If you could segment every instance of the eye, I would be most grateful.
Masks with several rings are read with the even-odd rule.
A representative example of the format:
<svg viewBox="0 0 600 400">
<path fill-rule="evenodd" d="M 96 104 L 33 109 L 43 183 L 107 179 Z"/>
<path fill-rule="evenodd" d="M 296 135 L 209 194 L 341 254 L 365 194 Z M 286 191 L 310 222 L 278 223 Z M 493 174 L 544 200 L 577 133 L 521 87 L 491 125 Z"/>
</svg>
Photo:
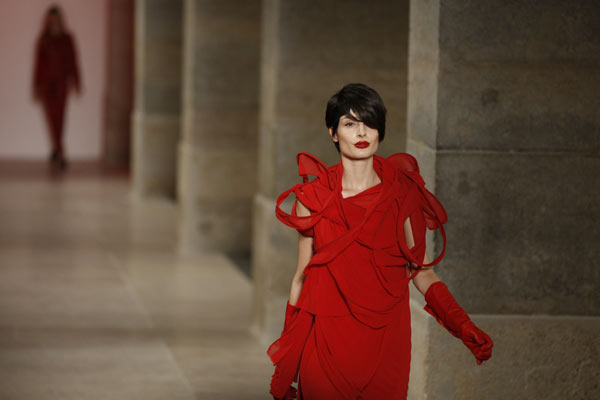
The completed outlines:
<svg viewBox="0 0 600 400">
<path fill-rule="evenodd" d="M 349 127 L 354 125 L 354 122 L 350 121 L 349 121 L 345 123 L 344 126 Z"/>
</svg>

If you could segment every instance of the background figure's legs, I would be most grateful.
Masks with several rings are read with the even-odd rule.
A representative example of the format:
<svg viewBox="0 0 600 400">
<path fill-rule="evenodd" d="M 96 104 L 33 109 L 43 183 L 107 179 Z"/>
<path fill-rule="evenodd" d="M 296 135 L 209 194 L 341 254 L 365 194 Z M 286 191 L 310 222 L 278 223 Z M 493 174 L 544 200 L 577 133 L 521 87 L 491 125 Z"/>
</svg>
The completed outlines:
<svg viewBox="0 0 600 400">
<path fill-rule="evenodd" d="M 61 162 L 61 167 L 64 163 L 63 133 L 64 129 L 64 119 L 66 104 L 66 90 L 58 90 L 54 95 L 46 98 L 43 103 L 51 141 L 53 154 L 56 154 L 56 160 Z"/>
</svg>

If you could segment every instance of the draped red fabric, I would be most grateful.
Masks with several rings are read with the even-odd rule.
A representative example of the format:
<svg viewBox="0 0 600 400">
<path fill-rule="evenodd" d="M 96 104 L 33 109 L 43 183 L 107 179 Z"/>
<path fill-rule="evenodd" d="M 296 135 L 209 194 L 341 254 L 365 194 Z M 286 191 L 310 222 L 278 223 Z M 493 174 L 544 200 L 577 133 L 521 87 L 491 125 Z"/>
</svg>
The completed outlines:
<svg viewBox="0 0 600 400">
<path fill-rule="evenodd" d="M 298 399 L 405 399 L 407 394 L 411 345 L 411 333 L 408 284 L 423 266 L 436 265 L 445 255 L 446 239 L 443 225 L 447 220 L 446 212 L 437 198 L 426 189 L 416 159 L 407 153 L 398 153 L 385 158 L 375 155 L 373 165 L 381 183 L 353 196 L 342 198 L 343 163 L 328 167 L 313 155 L 304 152 L 297 155 L 299 173 L 304 182 L 295 185 L 277 198 L 276 210 L 277 219 L 306 236 L 312 236 L 314 253 L 304 271 L 306 275 L 301 293 L 296 305 L 299 310 L 294 319 L 267 351 L 276 368 L 271 383 L 271 394 L 276 398 L 283 398 L 293 382 L 298 382 Z M 426 229 L 439 229 L 443 239 L 443 250 L 430 264 L 423 264 Z M 310 216 L 302 217 L 295 213 L 295 201 L 290 215 L 279 207 L 291 193 L 310 210 Z M 408 249 L 404 234 L 404 222 L 408 217 L 411 221 L 415 245 Z M 412 262 L 418 267 L 412 274 L 407 266 Z M 311 182 L 308 178 L 309 174 L 316 177 Z"/>
</svg>

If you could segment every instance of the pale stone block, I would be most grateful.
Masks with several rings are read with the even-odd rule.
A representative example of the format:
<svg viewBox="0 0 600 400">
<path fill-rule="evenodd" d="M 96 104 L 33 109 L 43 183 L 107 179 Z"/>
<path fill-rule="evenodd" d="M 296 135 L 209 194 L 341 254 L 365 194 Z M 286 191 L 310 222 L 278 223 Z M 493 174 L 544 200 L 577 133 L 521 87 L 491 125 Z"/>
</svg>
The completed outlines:
<svg viewBox="0 0 600 400">
<path fill-rule="evenodd" d="M 437 271 L 462 300 L 466 308 L 477 313 L 537 313 L 583 315 L 596 315 L 600 307 L 600 295 L 594 283 L 597 279 L 597 261 L 600 256 L 600 231 L 593 216 L 600 214 L 597 198 L 600 185 L 600 174 L 590 174 L 585 171 L 600 171 L 600 162 L 598 158 L 569 155 L 514 153 L 461 153 L 438 154 L 438 194 L 448 213 L 447 233 L 448 239 L 447 256 Z"/>
<path fill-rule="evenodd" d="M 175 187 L 176 145 L 178 141 L 180 125 L 179 117 L 171 115 L 149 115 L 138 112 L 134 112 L 132 120 L 133 126 L 133 141 L 132 178 L 133 192 L 139 196 L 159 196 L 174 197 Z"/>
<path fill-rule="evenodd" d="M 163 0 L 137 0 L 135 11 L 135 108 L 132 116 L 133 134 L 132 158 L 133 192 L 140 196 L 155 195 L 174 197 L 175 187 L 175 168 L 176 146 L 179 137 L 180 123 L 181 84 L 182 0 L 169 1 Z"/>
<path fill-rule="evenodd" d="M 429 376 L 426 386 L 426 396 L 427 400 L 464 399 L 487 399 L 491 400 L 511 398 L 522 399 L 592 399 L 598 394 L 600 379 L 600 367 L 597 361 L 600 351 L 600 318 L 596 317 L 492 315 L 471 315 L 474 322 L 491 336 L 494 343 L 492 358 L 477 366 L 474 356 L 462 342 L 451 335 L 441 326 L 432 326 L 429 333 L 431 340 L 430 345 Z"/>
<path fill-rule="evenodd" d="M 424 305 L 424 298 L 411 281 L 409 285 L 410 294 L 411 330 L 411 358 L 408 394 L 408 399 L 423 399 L 427 389 L 426 388 L 428 373 L 429 351 L 429 332 L 432 322 L 432 317 L 423 309 Z"/>
<path fill-rule="evenodd" d="M 200 198 L 250 198 L 255 190 L 255 176 L 248 177 L 247 171 L 256 165 L 256 156 L 255 152 L 236 149 L 214 149 L 210 146 L 197 147 L 180 142 L 178 168 L 179 173 L 178 196 L 182 202 L 191 202 Z"/>
<path fill-rule="evenodd" d="M 234 2 L 187 0 L 185 4 L 183 95 L 184 102 L 182 139 L 179 147 L 178 190 L 181 209 L 179 236 L 179 248 L 183 253 L 210 249 L 231 252 L 248 252 L 250 245 L 252 196 L 256 189 L 258 91 L 260 46 L 260 9 L 258 1 Z"/>
<path fill-rule="evenodd" d="M 248 177 L 248 172 L 253 171 L 256 164 L 256 153 L 235 149 L 226 150 L 204 149 L 181 143 L 179 149 L 178 184 L 178 198 L 180 206 L 179 232 L 180 250 L 186 252 L 205 250 L 241 251 L 250 248 L 251 196 L 255 189 L 254 175 Z"/>
<path fill-rule="evenodd" d="M 419 1 L 411 1 L 410 10 L 408 56 L 407 137 L 409 141 L 417 142 L 422 146 L 435 147 L 437 140 L 438 86 L 437 76 L 439 65 L 439 0 L 423 0 Z"/>
<path fill-rule="evenodd" d="M 281 223 L 275 216 L 275 201 L 258 194 L 254 197 L 253 224 L 253 244 L 252 263 L 254 282 L 253 319 L 255 328 L 264 343 L 269 343 L 279 336 L 283 327 L 283 319 L 285 312 L 285 305 L 288 299 L 291 283 L 297 264 L 297 246 L 298 234 L 296 230 Z"/>
<path fill-rule="evenodd" d="M 506 151 L 573 151 L 583 153 L 597 154 L 600 147 L 600 137 L 597 133 L 600 125 L 600 116 L 597 111 L 600 107 L 600 98 L 597 94 L 600 83 L 600 74 L 592 73 L 593 67 L 575 60 L 563 62 L 559 64 L 539 65 L 520 64 L 516 67 L 511 60 L 490 62 L 483 65 L 453 64 L 442 70 L 439 77 L 438 147 L 446 149 L 464 149 Z"/>
<path fill-rule="evenodd" d="M 442 1 L 439 24 L 440 28 L 439 45 L 446 57 L 455 60 L 459 59 L 471 63 L 482 63 L 494 60 L 535 63 L 553 63 L 566 60 L 576 60 L 588 62 L 591 56 L 600 54 L 600 30 L 598 5 L 595 1 L 583 0 L 540 2 L 516 2 L 488 1 L 484 3 L 474 0 L 464 0 L 459 2 Z"/>
</svg>

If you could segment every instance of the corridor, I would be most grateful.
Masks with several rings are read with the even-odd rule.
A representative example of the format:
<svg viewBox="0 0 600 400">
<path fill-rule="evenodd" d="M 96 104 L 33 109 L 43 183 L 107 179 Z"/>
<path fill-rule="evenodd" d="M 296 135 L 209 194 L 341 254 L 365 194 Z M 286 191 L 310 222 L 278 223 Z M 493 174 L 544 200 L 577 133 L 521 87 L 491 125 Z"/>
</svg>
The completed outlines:
<svg viewBox="0 0 600 400">
<path fill-rule="evenodd" d="M 299 261 L 299 233 L 274 211 L 282 193 L 314 178 L 313 254 L 321 253 L 305 272 L 319 276 L 345 259 L 324 257 L 346 230 L 337 213 L 346 207 L 331 194 L 354 186 L 352 175 L 324 179 L 321 172 L 342 162 L 343 171 L 403 152 L 415 159 L 410 171 L 395 172 L 405 189 L 422 182 L 434 197 L 415 189 L 419 201 L 406 201 L 404 190 L 392 190 L 391 218 L 405 211 L 426 222 L 424 251 L 457 303 L 494 342 L 492 358 L 478 366 L 469 347 L 425 308 L 432 299 L 410 283 L 410 372 L 408 400 L 599 399 L 600 302 L 600 112 L 600 1 L 478 1 L 406 0 L 359 1 L 233 0 L 6 0 L 0 1 L 0 88 L 0 400 L 214 400 L 268 399 L 273 368 L 265 349 L 281 336 L 290 289 Z M 384 276 L 394 274 L 409 254 L 403 243 L 402 230 L 369 238 L 370 229 L 360 230 L 358 238 L 377 250 L 336 269 L 335 286 L 313 277 L 300 308 L 319 317 L 349 314 L 354 307 L 328 301 L 341 296 L 371 311 L 390 309 L 399 292 Z M 345 154 L 333 144 L 344 119 L 362 110 L 371 116 L 359 118 L 379 133 L 368 153 Z M 363 104 L 364 95 L 355 93 L 342 101 L 336 94 L 350 83 L 362 83 L 379 94 Z M 376 273 L 363 283 L 351 266 L 361 260 Z M 343 351 L 343 360 L 325 368 L 355 365 L 354 353 Z M 299 167 L 299 153 L 306 153 L 324 163 Z M 448 217 L 436 220 L 430 210 L 436 197 Z M 290 213 L 296 196 L 292 193 L 280 208 Z M 50 173 L 47 160 L 53 156 L 57 171 Z"/>
<path fill-rule="evenodd" d="M 193 257 L 178 256 L 175 251 L 177 209 L 169 200 L 153 199 L 136 200 L 130 193 L 130 182 L 125 174 L 103 172 L 91 164 L 73 165 L 63 177 L 48 175 L 44 163 L 2 163 L 0 169 L 0 400 L 89 399 L 165 400 L 210 399 L 266 399 L 272 369 L 264 348 L 249 332 L 252 284 L 223 254 L 204 254 Z"/>
</svg>

